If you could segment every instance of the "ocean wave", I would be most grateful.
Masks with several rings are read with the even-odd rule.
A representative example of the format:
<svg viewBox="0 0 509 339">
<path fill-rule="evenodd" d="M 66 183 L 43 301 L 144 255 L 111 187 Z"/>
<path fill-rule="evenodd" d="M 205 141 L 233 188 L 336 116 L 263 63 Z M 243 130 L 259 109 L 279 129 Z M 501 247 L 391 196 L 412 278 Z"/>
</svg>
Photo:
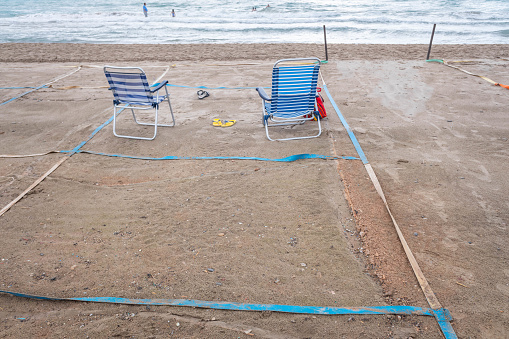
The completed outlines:
<svg viewBox="0 0 509 339">
<path fill-rule="evenodd" d="M 299 1 L 279 0 L 267 8 L 266 4 L 255 6 L 248 0 L 193 2 L 178 2 L 174 0 L 154 0 L 149 3 L 149 18 L 143 16 L 140 3 L 128 0 L 91 1 L 79 0 L 64 3 L 53 0 L 25 0 L 24 6 L 14 6 L 18 0 L 4 0 L 7 10 L 0 13 L 0 42 L 77 42 L 100 43 L 152 43 L 156 40 L 165 43 L 244 42 L 284 42 L 321 41 L 323 37 L 322 25 L 327 26 L 327 39 L 331 43 L 424 43 L 428 40 L 433 24 L 437 23 L 436 40 L 440 43 L 506 43 L 508 31 L 499 27 L 507 27 L 509 22 L 509 0 L 378 0 L 375 4 L 370 0 L 357 0 L 353 2 L 340 2 L 336 0 L 307 0 Z M 176 10 L 176 17 L 171 16 L 171 9 Z M 146 37 L 157 35 L 155 39 Z"/>
<path fill-rule="evenodd" d="M 506 30 L 502 30 L 496 31 L 496 33 L 503 37 L 509 37 L 509 29 L 504 29 Z"/>
</svg>

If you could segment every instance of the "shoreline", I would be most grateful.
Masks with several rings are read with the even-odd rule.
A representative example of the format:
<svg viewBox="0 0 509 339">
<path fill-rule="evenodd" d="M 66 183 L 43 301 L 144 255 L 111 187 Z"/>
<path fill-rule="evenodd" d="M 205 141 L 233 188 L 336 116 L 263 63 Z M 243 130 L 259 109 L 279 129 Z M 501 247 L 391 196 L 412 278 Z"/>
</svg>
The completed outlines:
<svg viewBox="0 0 509 339">
<path fill-rule="evenodd" d="M 113 61 L 119 62 L 162 61 L 200 61 L 213 60 L 217 61 L 240 60 L 275 60 L 292 57 L 315 55 L 325 59 L 325 49 L 323 44 L 235 44 L 143 44 L 92 44 L 54 43 L 1 43 L 0 48 L 0 62 L 21 62 L 30 63 L 53 62 L 90 62 Z M 425 60 L 429 44 L 328 44 L 328 56 L 330 60 Z M 486 59 L 509 58 L 509 44 L 439 44 L 432 47 L 430 58 L 463 59 L 467 58 Z"/>
</svg>

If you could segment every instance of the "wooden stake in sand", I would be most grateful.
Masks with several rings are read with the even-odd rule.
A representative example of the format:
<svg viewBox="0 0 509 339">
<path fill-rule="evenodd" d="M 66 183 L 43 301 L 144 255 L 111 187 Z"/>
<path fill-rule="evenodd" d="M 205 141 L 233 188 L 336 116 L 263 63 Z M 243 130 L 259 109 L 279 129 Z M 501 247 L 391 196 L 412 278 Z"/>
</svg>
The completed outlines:
<svg viewBox="0 0 509 339">
<path fill-rule="evenodd" d="M 435 23 L 433 26 L 433 28 L 432 33 L 429 45 L 429 47 L 426 60 L 429 60 L 432 44 L 435 31 L 436 25 Z"/>
<path fill-rule="evenodd" d="M 324 35 L 325 51 L 326 61 L 328 61 L 328 52 L 327 47 L 326 32 L 326 28 L 324 24 L 323 26 Z"/>
</svg>

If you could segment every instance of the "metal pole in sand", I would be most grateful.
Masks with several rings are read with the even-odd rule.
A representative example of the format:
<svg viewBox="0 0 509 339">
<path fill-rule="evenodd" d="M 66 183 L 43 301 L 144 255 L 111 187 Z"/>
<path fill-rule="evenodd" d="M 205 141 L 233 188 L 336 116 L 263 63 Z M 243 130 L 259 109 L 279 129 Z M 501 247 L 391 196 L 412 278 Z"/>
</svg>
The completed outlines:
<svg viewBox="0 0 509 339">
<path fill-rule="evenodd" d="M 323 27 L 324 35 L 325 47 L 325 51 L 326 61 L 328 61 L 328 54 L 327 47 L 326 32 L 326 28 L 324 24 Z"/>
<path fill-rule="evenodd" d="M 432 44 L 435 31 L 436 25 L 435 23 L 433 26 L 433 28 L 432 33 L 429 45 L 429 47 L 426 60 L 429 60 Z"/>
</svg>

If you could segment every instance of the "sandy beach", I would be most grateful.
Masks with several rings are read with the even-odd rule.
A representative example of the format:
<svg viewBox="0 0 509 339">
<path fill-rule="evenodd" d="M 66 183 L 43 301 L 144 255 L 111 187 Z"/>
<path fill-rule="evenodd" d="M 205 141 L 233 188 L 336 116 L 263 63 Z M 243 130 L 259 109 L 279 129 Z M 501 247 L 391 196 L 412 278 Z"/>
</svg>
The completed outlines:
<svg viewBox="0 0 509 339">
<path fill-rule="evenodd" d="M 0 104 L 58 78 L 63 78 L 0 106 L 0 155 L 25 155 L 72 150 L 85 141 L 80 154 L 54 153 L 38 156 L 0 159 L 0 209 L 7 205 L 65 156 L 63 164 L 0 217 L 2 231 L 0 262 L 1 290 L 52 297 L 116 297 L 142 299 L 180 299 L 308 306 L 355 307 L 402 305 L 429 308 L 392 222 L 361 161 L 309 159 L 287 162 L 248 160 L 149 160 L 162 157 L 253 157 L 278 159 L 298 154 L 357 157 L 357 153 L 330 100 L 324 95 L 328 118 L 323 121 L 324 132 L 319 138 L 284 142 L 269 142 L 261 122 L 261 101 L 254 87 L 269 86 L 272 66 L 277 59 L 314 56 L 326 59 L 323 44 L 141 45 L 47 44 L 7 44 L 0 44 Z M 428 45 L 336 45 L 328 45 L 328 62 L 321 65 L 321 75 L 335 103 L 355 134 L 384 191 L 387 201 L 420 268 L 441 305 L 452 313 L 454 329 L 459 338 L 506 338 L 509 334 L 509 256 L 507 226 L 509 215 L 507 163 L 509 155 L 509 124 L 507 117 L 509 90 L 437 62 L 425 62 Z M 1 337 L 60 337 L 293 338 L 439 338 L 443 337 L 434 317 L 382 315 L 313 315 L 271 312 L 226 311 L 186 307 L 125 305 L 35 300 L 0 294 Z M 154 141 L 131 140 L 114 137 L 111 123 L 90 136 L 113 115 L 112 100 L 102 68 L 106 65 L 143 67 L 150 81 L 167 79 L 177 126 L 160 128 Z M 460 61 L 455 66 L 509 86 L 509 45 L 435 45 L 430 58 Z M 119 125 L 127 133 L 151 133 L 135 125 L 127 112 L 120 115 Z M 287 136 L 311 131 L 315 127 L 307 122 L 303 127 L 274 129 L 276 135 Z M 226 128 L 212 126 L 213 119 L 235 119 L 237 124 Z M 201 101 L 196 93 L 201 85 L 211 94 Z M 109 157 L 92 153 L 129 155 L 146 159 Z M 162 119 L 167 119 L 168 109 L 161 108 Z"/>
</svg>

